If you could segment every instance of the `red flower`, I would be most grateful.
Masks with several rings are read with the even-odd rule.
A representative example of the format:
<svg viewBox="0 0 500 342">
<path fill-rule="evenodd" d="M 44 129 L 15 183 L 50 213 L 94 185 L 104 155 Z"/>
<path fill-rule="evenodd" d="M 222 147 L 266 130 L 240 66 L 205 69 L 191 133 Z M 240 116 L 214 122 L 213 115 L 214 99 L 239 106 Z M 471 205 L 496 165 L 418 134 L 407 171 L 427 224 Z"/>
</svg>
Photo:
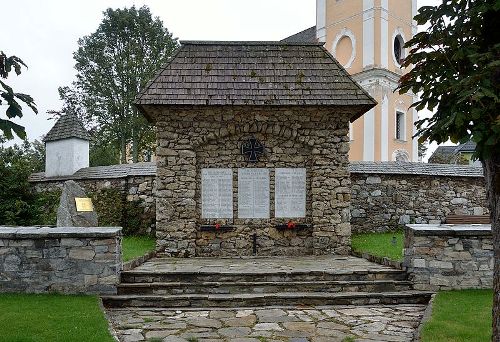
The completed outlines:
<svg viewBox="0 0 500 342">
<path fill-rule="evenodd" d="M 218 223 L 215 224 L 215 229 L 218 230 L 220 229 L 221 225 Z"/>
<path fill-rule="evenodd" d="M 296 224 L 292 221 L 289 221 L 287 224 L 287 228 L 290 229 L 291 229 L 295 228 Z"/>
</svg>

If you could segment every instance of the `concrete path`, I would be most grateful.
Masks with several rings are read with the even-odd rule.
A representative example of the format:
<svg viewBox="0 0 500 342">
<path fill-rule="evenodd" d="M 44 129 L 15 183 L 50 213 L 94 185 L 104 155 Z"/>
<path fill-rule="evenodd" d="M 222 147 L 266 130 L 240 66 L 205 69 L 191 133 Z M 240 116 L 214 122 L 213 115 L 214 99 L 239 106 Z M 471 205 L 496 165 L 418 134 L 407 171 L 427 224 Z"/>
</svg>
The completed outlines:
<svg viewBox="0 0 500 342">
<path fill-rule="evenodd" d="M 424 313 L 426 305 L 393 305 L 389 306 L 349 306 L 282 308 L 215 309 L 199 310 L 145 309 L 138 308 L 107 309 L 107 314 L 120 340 L 124 342 L 143 341 L 154 341 L 177 342 L 185 341 L 196 342 L 214 342 L 218 341 L 241 342 L 272 342 L 277 341 L 300 342 L 350 342 L 411 341 Z"/>
</svg>

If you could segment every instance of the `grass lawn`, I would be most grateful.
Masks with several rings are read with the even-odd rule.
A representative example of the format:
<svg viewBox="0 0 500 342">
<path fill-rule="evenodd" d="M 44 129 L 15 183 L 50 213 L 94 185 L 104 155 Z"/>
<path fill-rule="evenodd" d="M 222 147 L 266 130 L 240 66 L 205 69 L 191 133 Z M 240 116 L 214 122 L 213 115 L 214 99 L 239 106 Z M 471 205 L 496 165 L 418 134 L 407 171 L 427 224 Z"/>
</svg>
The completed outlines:
<svg viewBox="0 0 500 342">
<path fill-rule="evenodd" d="M 94 341 L 99 342 L 114 341 L 108 331 L 107 322 L 98 305 L 98 297 L 90 296 L 40 295 L 28 294 L 0 294 L 0 341 Z"/>
<path fill-rule="evenodd" d="M 151 237 L 147 236 L 129 236 L 123 237 L 122 244 L 122 261 L 128 261 L 141 256 L 145 254 L 150 251 L 154 250 L 155 246 L 155 239 Z"/>
<path fill-rule="evenodd" d="M 435 299 L 433 307 L 432 317 L 425 325 L 422 332 L 422 341 L 427 342 L 451 342 L 449 341 L 458 342 L 464 341 L 471 342 L 476 342 L 491 341 L 492 330 L 491 326 L 492 322 L 492 309 L 493 291 L 489 290 L 462 290 L 460 291 L 447 291 L 439 292 Z"/>
<path fill-rule="evenodd" d="M 392 260 L 399 261 L 403 261 L 403 254 L 404 234 L 401 230 L 397 232 L 379 233 L 374 233 L 352 234 L 352 250 L 359 252 L 366 252 L 372 255 L 382 257 L 386 257 Z M 391 243 L 394 236 L 396 237 L 396 244 Z"/>
</svg>

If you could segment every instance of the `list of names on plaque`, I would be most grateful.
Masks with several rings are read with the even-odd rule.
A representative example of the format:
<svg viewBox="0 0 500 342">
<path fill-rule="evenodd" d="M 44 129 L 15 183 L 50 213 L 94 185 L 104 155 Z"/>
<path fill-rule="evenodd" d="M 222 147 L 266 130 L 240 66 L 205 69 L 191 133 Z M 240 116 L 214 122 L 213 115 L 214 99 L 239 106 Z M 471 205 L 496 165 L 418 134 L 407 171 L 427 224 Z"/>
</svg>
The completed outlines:
<svg viewBox="0 0 500 342">
<path fill-rule="evenodd" d="M 233 218 L 233 202 L 232 169 L 228 168 L 205 168 L 201 170 L 202 172 L 201 196 L 202 206 L 202 218 Z"/>
<path fill-rule="evenodd" d="M 270 203 L 269 169 L 265 168 L 238 168 L 238 218 L 269 218 L 270 216 L 269 201 Z"/>
<path fill-rule="evenodd" d="M 282 218 L 296 218 L 305 217 L 306 197 L 306 168 L 275 168 L 275 217 Z"/>
</svg>

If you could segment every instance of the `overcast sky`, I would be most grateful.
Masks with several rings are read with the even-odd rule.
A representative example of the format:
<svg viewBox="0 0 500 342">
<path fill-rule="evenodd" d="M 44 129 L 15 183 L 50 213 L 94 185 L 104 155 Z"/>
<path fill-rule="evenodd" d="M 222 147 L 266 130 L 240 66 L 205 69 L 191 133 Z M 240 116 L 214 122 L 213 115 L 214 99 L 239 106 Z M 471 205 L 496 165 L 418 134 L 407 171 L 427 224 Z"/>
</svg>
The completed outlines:
<svg viewBox="0 0 500 342">
<path fill-rule="evenodd" d="M 48 121 L 47 110 L 59 110 L 61 106 L 57 91 L 59 86 L 70 85 L 75 76 L 73 53 L 77 48 L 78 39 L 95 31 L 102 19 L 102 13 L 105 9 L 147 5 L 154 16 L 159 16 L 170 32 L 176 37 L 182 40 L 278 40 L 309 27 L 315 24 L 315 0 L 144 0 L 140 1 L 126 0 L 15 0 L 2 3 L 2 17 L 0 21 L 0 48 L 7 56 L 14 55 L 20 57 L 30 68 L 17 77 L 13 75 L 7 81 L 16 91 L 30 94 L 34 99 L 40 112 L 37 116 L 28 109 L 24 110 L 25 117 L 15 122 L 25 126 L 29 140 L 38 139 L 52 127 L 54 121 Z M 440 0 L 418 0 L 418 5 L 436 5 Z M 0 107 L 1 112 L 5 114 L 5 107 Z"/>
</svg>

